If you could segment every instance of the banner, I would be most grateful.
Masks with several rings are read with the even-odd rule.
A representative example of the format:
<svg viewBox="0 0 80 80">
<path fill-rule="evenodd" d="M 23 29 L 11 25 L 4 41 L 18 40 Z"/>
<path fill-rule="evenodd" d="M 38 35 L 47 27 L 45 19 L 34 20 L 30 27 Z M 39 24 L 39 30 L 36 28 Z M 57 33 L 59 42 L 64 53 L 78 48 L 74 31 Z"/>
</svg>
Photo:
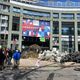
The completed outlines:
<svg viewBox="0 0 80 80">
<path fill-rule="evenodd" d="M 50 38 L 50 22 L 49 21 L 39 20 L 27 19 L 23 19 L 22 26 L 22 32 L 23 36 L 27 36 L 36 37 L 44 37 L 47 38 L 45 37 Z"/>
</svg>

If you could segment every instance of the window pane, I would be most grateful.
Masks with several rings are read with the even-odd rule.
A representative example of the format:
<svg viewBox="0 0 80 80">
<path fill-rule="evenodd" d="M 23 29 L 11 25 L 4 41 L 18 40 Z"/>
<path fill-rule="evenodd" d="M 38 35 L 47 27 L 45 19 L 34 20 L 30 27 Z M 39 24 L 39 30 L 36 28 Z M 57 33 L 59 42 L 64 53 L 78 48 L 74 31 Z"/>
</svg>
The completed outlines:
<svg viewBox="0 0 80 80">
<path fill-rule="evenodd" d="M 13 12 L 18 13 L 22 12 L 20 10 L 20 9 L 21 8 L 13 7 Z"/>
<path fill-rule="evenodd" d="M 13 16 L 12 30 L 15 31 L 19 31 L 20 22 L 20 18 L 18 17 Z"/>
<path fill-rule="evenodd" d="M 53 34 L 59 34 L 59 22 L 58 21 L 54 21 L 53 24 Z"/>
<path fill-rule="evenodd" d="M 74 19 L 74 14 L 72 13 L 62 13 L 61 18 L 64 19 Z"/>
</svg>

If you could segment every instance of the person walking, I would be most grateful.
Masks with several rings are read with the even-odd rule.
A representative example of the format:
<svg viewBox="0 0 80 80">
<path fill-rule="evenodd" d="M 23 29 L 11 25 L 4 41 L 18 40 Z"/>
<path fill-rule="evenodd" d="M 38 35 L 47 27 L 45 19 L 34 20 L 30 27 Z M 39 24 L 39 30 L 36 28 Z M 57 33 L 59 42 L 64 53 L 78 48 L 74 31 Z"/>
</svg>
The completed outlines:
<svg viewBox="0 0 80 80">
<path fill-rule="evenodd" d="M 6 58 L 6 57 L 3 52 L 3 50 L 4 49 L 0 48 L 0 69 L 1 71 L 4 67 L 4 61 Z"/>
<path fill-rule="evenodd" d="M 5 48 L 4 47 L 3 52 L 5 56 L 5 62 L 4 60 L 5 67 L 7 65 L 8 61 L 8 50 L 9 49 Z"/>
<path fill-rule="evenodd" d="M 13 53 L 12 49 L 8 48 L 8 65 L 11 65 L 12 64 L 11 61 Z"/>
<path fill-rule="evenodd" d="M 21 52 L 20 54 L 19 50 L 17 50 L 13 53 L 12 57 L 14 62 L 14 67 L 12 68 L 18 68 L 21 56 Z"/>
</svg>

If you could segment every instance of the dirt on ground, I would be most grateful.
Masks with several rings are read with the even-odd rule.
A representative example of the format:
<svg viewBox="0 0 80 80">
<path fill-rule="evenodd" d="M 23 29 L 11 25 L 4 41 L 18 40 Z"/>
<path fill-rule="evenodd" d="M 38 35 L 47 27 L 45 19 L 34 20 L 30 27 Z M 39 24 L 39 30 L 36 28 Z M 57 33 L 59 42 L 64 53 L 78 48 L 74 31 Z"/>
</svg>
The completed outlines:
<svg viewBox="0 0 80 80">
<path fill-rule="evenodd" d="M 37 60 L 38 61 L 39 61 L 39 65 L 42 66 L 48 65 L 53 63 L 54 62 L 47 61 L 43 61 L 41 60 L 40 62 L 39 59 L 35 58 L 29 58 L 27 59 L 20 59 L 20 65 L 18 66 L 25 67 L 36 67 Z M 13 64 L 13 59 L 12 62 Z"/>
</svg>

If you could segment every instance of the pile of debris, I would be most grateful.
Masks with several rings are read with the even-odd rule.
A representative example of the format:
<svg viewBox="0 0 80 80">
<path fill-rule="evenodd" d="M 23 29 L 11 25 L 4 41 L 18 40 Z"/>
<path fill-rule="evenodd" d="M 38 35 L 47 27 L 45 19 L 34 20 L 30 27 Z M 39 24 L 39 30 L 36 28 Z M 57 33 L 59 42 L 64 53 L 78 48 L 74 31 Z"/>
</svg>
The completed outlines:
<svg viewBox="0 0 80 80">
<path fill-rule="evenodd" d="M 38 51 L 37 49 L 37 53 L 33 52 L 30 50 L 30 52 L 24 52 L 25 56 L 24 54 L 23 58 L 28 57 L 33 57 L 37 58 L 37 57 L 41 60 L 46 60 L 53 61 L 61 63 L 68 62 L 75 62 L 80 63 L 80 52 L 69 53 L 65 51 L 66 52 L 61 52 L 55 48 L 51 49 L 53 50 L 43 50 L 45 51 L 40 50 Z M 36 49 L 35 48 L 35 50 L 36 50 Z M 39 53 L 38 54 L 38 52 L 39 52 Z"/>
<path fill-rule="evenodd" d="M 68 54 L 70 54 L 68 52 L 60 53 L 59 50 L 57 50 L 53 48 L 52 50 L 44 50 L 42 53 L 42 50 L 39 54 L 39 57 L 38 58 L 42 60 L 48 60 L 53 61 L 60 62 L 62 58 L 63 57 Z"/>
<path fill-rule="evenodd" d="M 69 62 L 75 62 L 80 63 L 80 52 L 73 52 L 75 53 L 71 53 L 66 55 L 61 58 L 60 63 Z"/>
<path fill-rule="evenodd" d="M 45 50 L 42 52 L 41 50 L 41 53 L 40 53 L 38 58 L 42 60 L 47 60 L 54 61 L 62 63 L 67 62 L 73 62 L 80 63 L 80 52 L 76 52 L 72 53 L 64 52 L 62 53 L 58 51 L 60 50 L 56 50 L 55 49 L 51 50 Z"/>
</svg>

